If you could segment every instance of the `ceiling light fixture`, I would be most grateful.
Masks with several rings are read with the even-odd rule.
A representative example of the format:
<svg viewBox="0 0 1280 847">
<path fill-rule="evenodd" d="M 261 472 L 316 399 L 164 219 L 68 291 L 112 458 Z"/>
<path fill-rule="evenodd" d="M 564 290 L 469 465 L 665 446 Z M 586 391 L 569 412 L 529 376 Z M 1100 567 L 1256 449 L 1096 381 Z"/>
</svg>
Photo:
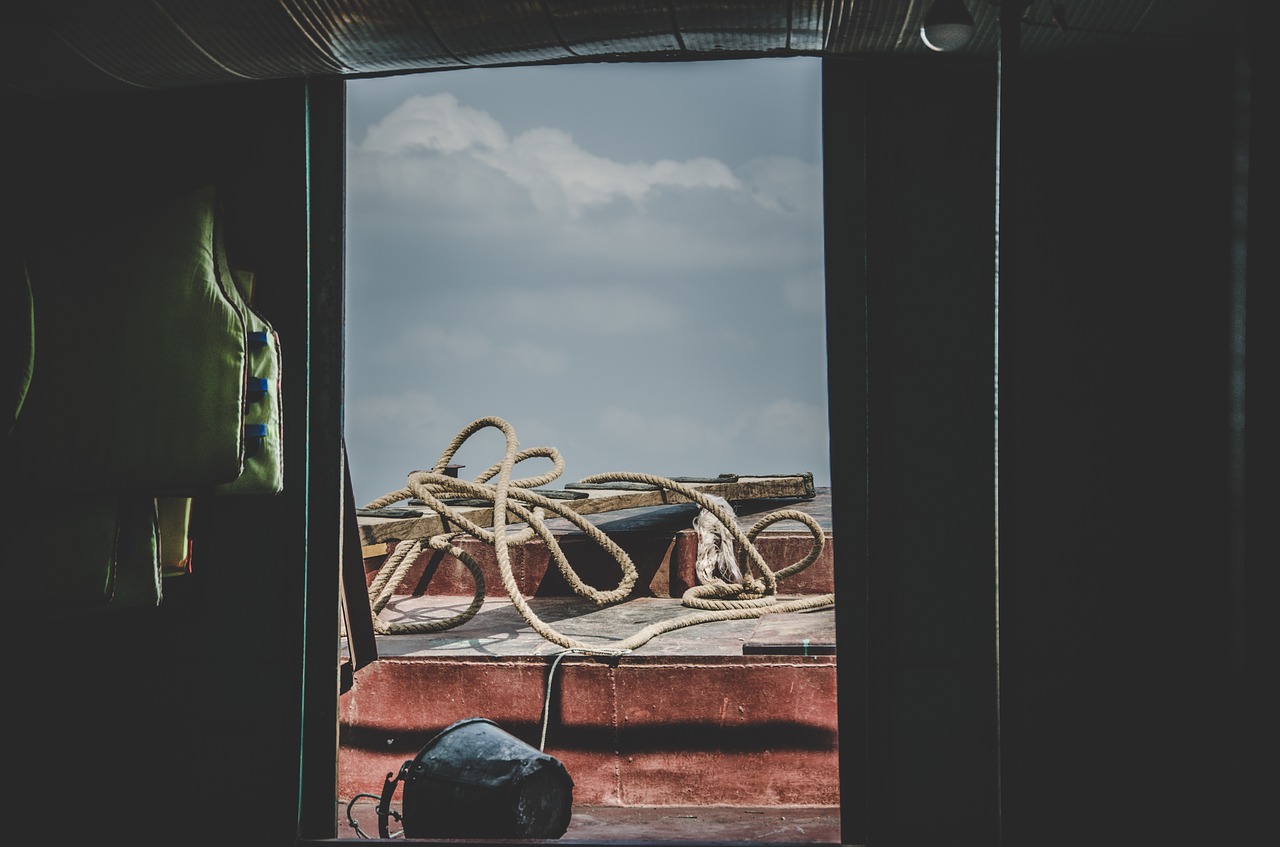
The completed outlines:
<svg viewBox="0 0 1280 847">
<path fill-rule="evenodd" d="M 970 42 L 975 30 L 974 21 L 963 0 L 936 0 L 923 17 L 920 32 L 922 40 L 930 49 L 940 52 L 949 52 L 961 49 Z"/>
</svg>

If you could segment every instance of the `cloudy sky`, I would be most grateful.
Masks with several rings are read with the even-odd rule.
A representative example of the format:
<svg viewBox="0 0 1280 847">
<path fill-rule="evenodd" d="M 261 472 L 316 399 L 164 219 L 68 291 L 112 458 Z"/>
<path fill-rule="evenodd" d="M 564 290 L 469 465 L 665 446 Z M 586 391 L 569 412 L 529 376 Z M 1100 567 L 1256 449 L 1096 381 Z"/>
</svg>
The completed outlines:
<svg viewBox="0 0 1280 847">
<path fill-rule="evenodd" d="M 403 487 L 409 471 L 431 468 L 459 431 L 478 418 L 494 415 L 512 424 L 523 447 L 554 446 L 564 456 L 565 473 L 547 487 L 558 488 L 598 472 L 625 471 L 671 476 L 813 472 L 817 485 L 829 485 L 823 274 L 819 61 L 808 57 L 674 64 L 615 64 L 467 70 L 348 82 L 347 335 L 345 431 L 358 505 Z M 455 457 L 469 479 L 502 458 L 502 436 L 488 428 L 470 438 Z M 546 458 L 519 465 L 518 478 L 550 471 Z"/>
</svg>

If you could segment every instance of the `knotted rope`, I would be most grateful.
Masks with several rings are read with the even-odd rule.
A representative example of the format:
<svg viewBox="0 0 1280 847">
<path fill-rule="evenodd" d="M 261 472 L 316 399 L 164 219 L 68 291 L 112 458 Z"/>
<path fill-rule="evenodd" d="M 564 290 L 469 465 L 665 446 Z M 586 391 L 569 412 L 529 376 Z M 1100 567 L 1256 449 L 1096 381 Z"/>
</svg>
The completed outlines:
<svg viewBox="0 0 1280 847">
<path fill-rule="evenodd" d="M 834 604 L 833 592 L 781 602 L 777 599 L 777 580 L 800 572 L 819 558 L 825 543 L 824 533 L 814 517 L 795 509 L 782 509 L 766 514 L 745 534 L 723 499 L 668 478 L 641 473 L 613 472 L 588 476 L 582 483 L 639 482 L 670 490 L 695 503 L 718 520 L 744 555 L 749 566 L 739 583 L 716 581 L 689 588 L 682 596 L 682 604 L 699 612 L 652 624 L 611 645 L 591 644 L 566 636 L 540 620 L 527 603 L 516 582 L 510 560 L 510 548 L 540 538 L 573 591 L 603 607 L 629 597 L 639 576 L 628 554 L 587 519 L 562 503 L 531 490 L 559 478 L 564 464 L 560 453 L 550 446 L 521 450 L 513 427 L 500 417 L 478 418 L 458 433 L 431 470 L 409 473 L 406 487 L 379 497 L 364 507 L 368 511 L 415 497 L 459 529 L 422 540 L 402 540 L 388 556 L 369 588 L 375 633 L 408 634 L 442 631 L 460 625 L 480 611 L 486 592 L 485 579 L 475 558 L 451 542 L 463 534 L 493 545 L 502 583 L 512 603 L 532 629 L 545 639 L 569 650 L 625 652 L 638 648 L 659 634 L 706 622 L 760 617 L 766 614 L 806 610 Z M 423 550 L 423 545 L 461 560 L 473 576 L 475 591 L 469 609 L 451 618 L 427 622 L 389 623 L 378 618 L 400 581 Z M 623 573 L 616 588 L 603 592 L 581 581 L 545 521 L 548 512 L 569 521 L 617 560 Z M 804 523 L 814 539 L 807 556 L 774 573 L 752 542 L 764 529 L 783 520 Z M 468 482 L 445 473 L 452 458 L 469 437 L 487 427 L 502 431 L 506 444 L 503 458 Z M 461 497 L 493 502 L 493 527 L 478 526 L 444 500 Z M 512 478 L 516 464 L 531 458 L 550 458 L 554 467 L 549 473 L 529 478 Z M 527 524 L 519 531 L 508 532 L 508 522 Z"/>
</svg>

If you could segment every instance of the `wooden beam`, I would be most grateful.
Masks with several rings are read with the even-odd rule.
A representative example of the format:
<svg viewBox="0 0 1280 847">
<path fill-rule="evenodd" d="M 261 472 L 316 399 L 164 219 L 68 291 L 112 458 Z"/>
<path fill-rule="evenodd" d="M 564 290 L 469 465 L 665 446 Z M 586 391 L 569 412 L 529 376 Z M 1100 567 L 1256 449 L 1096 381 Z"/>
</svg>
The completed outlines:
<svg viewBox="0 0 1280 847">
<path fill-rule="evenodd" d="M 569 509 L 584 515 L 641 507 L 668 505 L 690 502 L 689 498 L 663 487 L 616 483 L 597 485 L 572 484 L 565 486 L 564 492 L 534 490 L 560 501 Z M 425 507 L 409 506 L 378 510 L 381 514 L 363 512 L 359 518 L 361 541 L 366 547 L 395 541 L 425 538 L 450 531 L 450 527 L 442 515 Z M 811 499 L 816 496 L 811 473 L 786 476 L 747 476 L 725 477 L 727 481 L 715 480 L 697 481 L 677 480 L 702 494 L 721 496 L 730 502 L 774 498 Z M 493 525 L 492 505 L 458 505 L 457 512 L 478 525 L 489 527 Z M 567 493 L 578 499 L 561 499 Z"/>
</svg>

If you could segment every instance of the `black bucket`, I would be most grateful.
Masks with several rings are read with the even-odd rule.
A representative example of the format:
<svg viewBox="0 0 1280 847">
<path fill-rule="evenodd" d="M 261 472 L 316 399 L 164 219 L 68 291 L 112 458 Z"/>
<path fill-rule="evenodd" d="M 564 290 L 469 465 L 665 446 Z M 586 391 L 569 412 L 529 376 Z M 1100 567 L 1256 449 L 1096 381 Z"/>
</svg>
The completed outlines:
<svg viewBox="0 0 1280 847">
<path fill-rule="evenodd" d="M 477 717 L 457 721 L 432 738 L 413 759 L 406 761 L 395 778 L 388 774 L 379 809 L 380 836 L 386 839 L 388 806 L 397 781 L 404 781 L 402 820 L 405 838 L 505 838 L 556 839 L 564 834 L 571 819 L 573 781 L 561 762 L 507 733 L 490 720 Z"/>
</svg>

